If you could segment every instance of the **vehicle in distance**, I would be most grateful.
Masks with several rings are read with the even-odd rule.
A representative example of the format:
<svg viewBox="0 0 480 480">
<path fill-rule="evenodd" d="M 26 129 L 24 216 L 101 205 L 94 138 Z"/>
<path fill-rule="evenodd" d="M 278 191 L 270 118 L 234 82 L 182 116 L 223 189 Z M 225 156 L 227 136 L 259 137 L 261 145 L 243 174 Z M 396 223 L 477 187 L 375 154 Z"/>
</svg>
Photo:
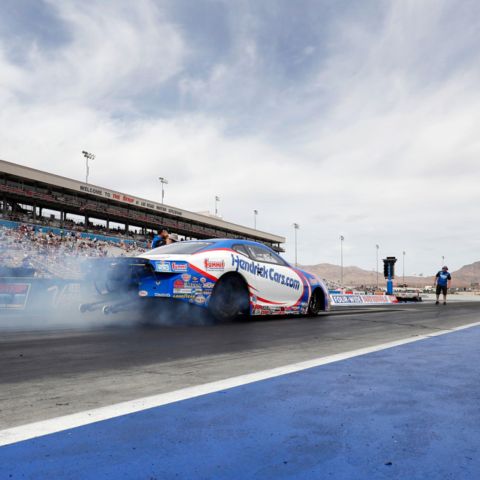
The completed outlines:
<svg viewBox="0 0 480 480">
<path fill-rule="evenodd" d="M 137 298 L 184 302 L 208 309 L 217 320 L 230 320 L 242 315 L 272 315 L 305 314 L 315 315 L 330 308 L 327 288 L 317 276 L 293 267 L 269 247 L 253 241 L 225 239 L 211 239 L 179 242 L 153 249 L 137 257 L 108 259 L 107 269 L 95 267 L 93 274 L 99 292 L 107 293 L 123 289 L 134 290 Z M 115 312 L 120 307 L 113 305 L 105 305 L 104 313 Z M 99 282 L 99 275 L 103 276 L 103 280 Z M 157 308 L 162 308 L 159 300 Z"/>
</svg>

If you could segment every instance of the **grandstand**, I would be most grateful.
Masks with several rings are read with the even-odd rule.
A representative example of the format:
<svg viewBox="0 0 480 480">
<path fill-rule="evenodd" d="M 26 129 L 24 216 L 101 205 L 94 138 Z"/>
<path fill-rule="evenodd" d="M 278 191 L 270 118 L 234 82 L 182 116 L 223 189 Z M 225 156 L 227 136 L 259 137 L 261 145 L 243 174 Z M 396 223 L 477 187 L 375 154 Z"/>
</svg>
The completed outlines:
<svg viewBox="0 0 480 480">
<path fill-rule="evenodd" d="M 97 237 L 81 232 L 77 232 L 6 221 L 0 221 L 0 277 L 34 277 L 67 279 L 71 280 L 81 278 L 81 270 L 82 264 L 86 259 L 94 257 L 137 255 L 145 251 L 145 248 L 134 241 L 126 242 L 115 238 L 110 240 L 106 237 Z"/>
<path fill-rule="evenodd" d="M 262 242 L 279 252 L 283 251 L 281 245 L 286 241 L 284 237 L 228 222 L 219 218 L 200 214 L 115 191 L 9 162 L 0 160 L 0 214 L 3 218 L 32 224 L 43 225 L 47 224 L 60 229 L 75 229 L 81 226 L 83 231 L 128 238 L 139 241 L 147 239 L 153 230 L 165 228 L 186 238 L 200 239 L 211 238 L 240 238 Z M 59 219 L 44 216 L 44 211 L 54 211 L 59 213 Z M 104 221 L 106 226 L 99 233 L 99 227 L 94 225 L 93 219 Z M 79 224 L 72 219 L 73 216 L 82 217 L 84 221 Z M 122 225 L 121 229 L 111 227 L 111 223 Z M 136 236 L 131 230 L 138 232 Z"/>
</svg>

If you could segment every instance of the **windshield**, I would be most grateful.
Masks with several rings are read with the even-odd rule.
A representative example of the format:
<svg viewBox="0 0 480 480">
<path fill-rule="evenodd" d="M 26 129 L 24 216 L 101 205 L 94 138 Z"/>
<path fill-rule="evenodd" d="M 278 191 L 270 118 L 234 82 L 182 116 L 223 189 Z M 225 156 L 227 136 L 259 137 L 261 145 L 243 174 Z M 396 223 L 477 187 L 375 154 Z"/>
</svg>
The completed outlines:
<svg viewBox="0 0 480 480">
<path fill-rule="evenodd" d="M 213 244 L 210 242 L 202 242 L 198 241 L 192 242 L 184 241 L 186 242 L 178 242 L 156 248 L 145 253 L 149 255 L 153 254 L 157 255 L 164 254 L 192 254 L 197 252 Z"/>
</svg>

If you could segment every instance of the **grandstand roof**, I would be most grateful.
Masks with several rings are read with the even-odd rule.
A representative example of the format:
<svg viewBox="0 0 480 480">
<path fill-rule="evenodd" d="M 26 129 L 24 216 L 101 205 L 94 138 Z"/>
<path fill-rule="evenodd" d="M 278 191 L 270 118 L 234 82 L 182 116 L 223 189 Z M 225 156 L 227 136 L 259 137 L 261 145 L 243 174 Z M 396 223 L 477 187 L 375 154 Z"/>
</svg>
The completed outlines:
<svg viewBox="0 0 480 480">
<path fill-rule="evenodd" d="M 83 196 L 93 197 L 120 204 L 129 207 L 176 218 L 180 220 L 193 222 L 229 231 L 270 243 L 279 245 L 285 242 L 284 237 L 225 221 L 217 217 L 213 217 L 192 212 L 173 206 L 159 203 L 139 197 L 105 188 L 100 186 L 86 183 L 6 161 L 0 159 L 0 172 L 28 181 L 41 183 L 50 186 L 69 190 Z"/>
</svg>

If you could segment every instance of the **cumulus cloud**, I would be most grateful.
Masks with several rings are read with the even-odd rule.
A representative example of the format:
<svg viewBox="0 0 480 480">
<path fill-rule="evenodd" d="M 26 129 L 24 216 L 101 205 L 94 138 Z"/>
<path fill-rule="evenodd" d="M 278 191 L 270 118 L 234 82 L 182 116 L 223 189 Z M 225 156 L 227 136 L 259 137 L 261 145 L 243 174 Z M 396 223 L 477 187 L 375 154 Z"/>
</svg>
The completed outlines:
<svg viewBox="0 0 480 480">
<path fill-rule="evenodd" d="M 202 2 L 193 9 L 188 2 L 152 1 L 86 2 L 72 1 L 44 3 L 65 34 L 45 45 L 40 38 L 25 35 L 21 55 L 14 54 L 20 43 L 0 30 L 0 137 L 2 158 L 79 179 L 84 177 L 83 148 L 97 153 L 89 178 L 97 184 L 153 199 L 160 199 L 159 175 L 169 178 L 165 201 L 191 211 L 213 209 L 215 194 L 221 196 L 220 211 L 227 220 L 252 226 L 254 209 L 259 210 L 258 228 L 287 235 L 287 258 L 293 259 L 293 222 L 299 222 L 299 259 L 302 263 L 339 262 L 340 234 L 345 236 L 345 263 L 371 269 L 375 267 L 375 245 L 380 243 L 382 255 L 398 255 L 407 250 L 407 273 L 432 273 L 445 255 L 452 269 L 477 259 L 479 229 L 472 220 L 480 197 L 476 183 L 480 145 L 476 129 L 480 119 L 478 31 L 474 26 L 480 10 L 474 3 L 455 5 L 451 1 L 409 2 L 344 2 L 334 8 L 320 2 Z"/>
</svg>

